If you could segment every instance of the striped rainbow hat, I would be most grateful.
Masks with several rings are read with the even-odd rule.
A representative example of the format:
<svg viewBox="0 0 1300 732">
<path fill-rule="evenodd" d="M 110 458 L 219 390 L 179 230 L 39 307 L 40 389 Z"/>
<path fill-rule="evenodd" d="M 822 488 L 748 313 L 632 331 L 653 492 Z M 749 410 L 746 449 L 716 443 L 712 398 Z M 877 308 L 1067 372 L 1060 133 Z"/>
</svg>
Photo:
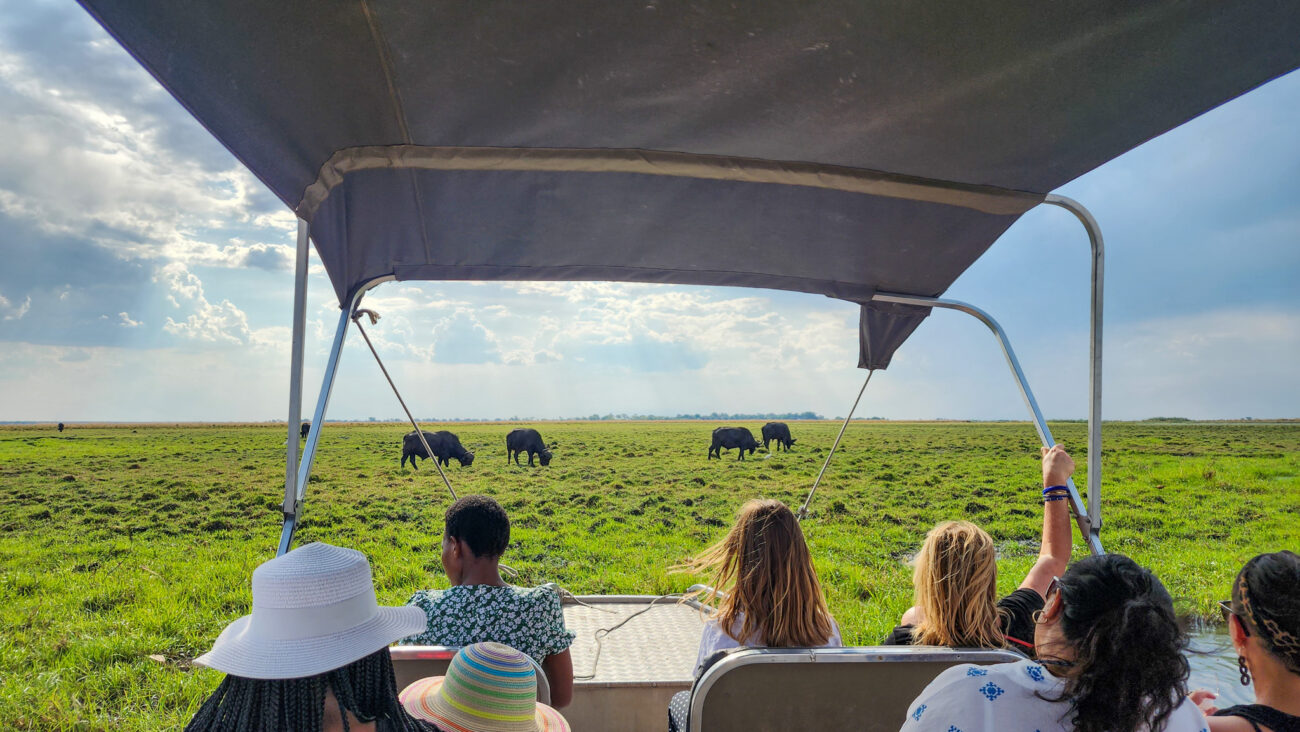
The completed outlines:
<svg viewBox="0 0 1300 732">
<path fill-rule="evenodd" d="M 415 717 L 434 723 L 447 732 L 569 732 L 569 724 L 555 709 L 536 701 L 536 680 L 533 665 L 524 654 L 504 644 L 485 642 L 463 647 L 451 661 L 446 676 L 425 678 L 412 683 L 401 692 L 399 699 L 407 711 Z"/>
</svg>

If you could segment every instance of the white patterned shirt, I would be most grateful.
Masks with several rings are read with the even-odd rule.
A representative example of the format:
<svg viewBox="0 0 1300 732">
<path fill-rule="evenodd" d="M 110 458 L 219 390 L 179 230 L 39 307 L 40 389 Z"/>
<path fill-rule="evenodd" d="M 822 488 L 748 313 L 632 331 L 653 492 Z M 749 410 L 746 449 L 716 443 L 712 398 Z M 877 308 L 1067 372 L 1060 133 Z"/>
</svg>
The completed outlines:
<svg viewBox="0 0 1300 732">
<path fill-rule="evenodd" d="M 1029 660 L 985 666 L 963 664 L 947 669 L 937 676 L 912 703 L 900 732 L 1069 732 L 1073 728 L 1065 718 L 1069 711 L 1069 700 L 1049 701 L 1061 697 L 1065 680 L 1052 675 L 1043 665 Z M 1167 718 L 1165 732 L 1208 732 L 1208 726 L 1200 710 L 1187 698 Z"/>
</svg>

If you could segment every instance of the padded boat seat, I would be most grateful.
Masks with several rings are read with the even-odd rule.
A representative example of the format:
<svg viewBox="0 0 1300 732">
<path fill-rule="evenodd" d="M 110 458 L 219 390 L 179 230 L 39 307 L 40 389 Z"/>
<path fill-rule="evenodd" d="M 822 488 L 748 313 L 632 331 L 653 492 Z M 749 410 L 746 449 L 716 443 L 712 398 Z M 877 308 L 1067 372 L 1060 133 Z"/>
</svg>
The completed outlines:
<svg viewBox="0 0 1300 732">
<path fill-rule="evenodd" d="M 938 673 L 956 664 L 973 663 L 984 665 L 1022 660 L 1023 656 L 1011 651 L 907 646 L 879 646 L 871 647 L 799 649 L 742 649 L 726 654 L 706 670 L 692 687 L 689 732 L 785 732 L 801 729 L 897 732 L 911 703 Z"/>
<path fill-rule="evenodd" d="M 389 647 L 396 681 L 396 688 L 400 691 L 414 681 L 431 676 L 444 676 L 459 647 L 402 645 Z M 537 700 L 545 703 L 550 704 L 549 681 L 537 661 L 529 657 L 536 673 L 537 681 Z"/>
</svg>

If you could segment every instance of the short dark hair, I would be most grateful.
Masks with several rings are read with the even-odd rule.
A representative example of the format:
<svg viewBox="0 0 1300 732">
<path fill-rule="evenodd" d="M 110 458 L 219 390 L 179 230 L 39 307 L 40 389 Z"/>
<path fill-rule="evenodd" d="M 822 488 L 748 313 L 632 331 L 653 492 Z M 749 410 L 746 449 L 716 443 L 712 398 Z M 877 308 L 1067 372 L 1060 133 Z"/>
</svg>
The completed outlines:
<svg viewBox="0 0 1300 732">
<path fill-rule="evenodd" d="M 465 542 L 476 557 L 501 557 L 509 544 L 510 528 L 508 516 L 500 504 L 492 498 L 484 495 L 472 495 L 459 498 L 446 511 L 444 532 L 447 537 Z"/>
</svg>

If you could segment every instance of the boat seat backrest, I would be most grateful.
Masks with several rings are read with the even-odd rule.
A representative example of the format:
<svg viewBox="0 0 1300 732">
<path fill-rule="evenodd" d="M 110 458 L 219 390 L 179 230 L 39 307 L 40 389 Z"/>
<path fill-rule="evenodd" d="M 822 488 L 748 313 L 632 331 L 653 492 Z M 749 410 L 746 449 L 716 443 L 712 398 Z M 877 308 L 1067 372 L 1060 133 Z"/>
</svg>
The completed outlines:
<svg viewBox="0 0 1300 732">
<path fill-rule="evenodd" d="M 799 649 L 743 649 L 724 655 L 702 674 L 691 691 L 690 732 L 785 732 L 801 729 L 896 732 L 902 725 L 910 704 L 939 672 L 960 663 L 990 664 L 1017 661 L 1024 656 L 1005 650 L 971 650 L 913 646 L 882 646 L 874 647 Z"/>
<path fill-rule="evenodd" d="M 396 681 L 396 688 L 400 691 L 414 681 L 428 677 L 445 675 L 452 659 L 458 651 L 459 647 L 402 645 L 389 647 Z M 550 692 L 548 679 L 537 661 L 529 657 L 537 676 L 537 700 L 545 703 L 550 704 Z"/>
</svg>

